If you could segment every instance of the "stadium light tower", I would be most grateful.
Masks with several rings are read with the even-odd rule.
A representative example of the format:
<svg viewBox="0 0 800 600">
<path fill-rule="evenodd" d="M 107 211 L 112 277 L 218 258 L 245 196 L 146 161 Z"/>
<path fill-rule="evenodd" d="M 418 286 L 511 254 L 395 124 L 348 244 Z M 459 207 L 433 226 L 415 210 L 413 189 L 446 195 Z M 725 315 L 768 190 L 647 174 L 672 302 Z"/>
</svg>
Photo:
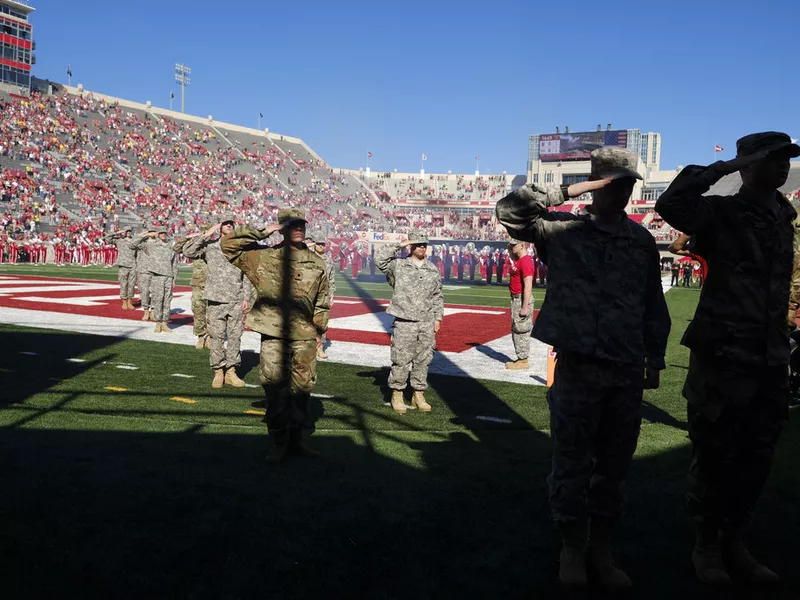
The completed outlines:
<svg viewBox="0 0 800 600">
<path fill-rule="evenodd" d="M 174 70 L 176 83 L 181 84 L 181 112 L 185 114 L 185 87 L 191 83 L 191 79 L 189 76 L 192 69 L 183 64 L 177 63 Z"/>
</svg>

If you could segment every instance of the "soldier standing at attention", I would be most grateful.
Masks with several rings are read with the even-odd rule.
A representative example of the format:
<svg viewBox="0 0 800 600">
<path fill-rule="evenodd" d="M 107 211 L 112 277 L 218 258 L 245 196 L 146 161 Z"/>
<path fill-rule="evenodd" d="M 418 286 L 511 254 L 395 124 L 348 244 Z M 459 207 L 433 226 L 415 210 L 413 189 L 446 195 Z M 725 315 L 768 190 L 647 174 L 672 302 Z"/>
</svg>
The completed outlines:
<svg viewBox="0 0 800 600">
<path fill-rule="evenodd" d="M 681 341 L 691 352 L 683 394 L 688 402 L 688 422 L 692 449 L 687 506 L 697 532 L 692 559 L 698 579 L 713 585 L 731 585 L 730 573 L 754 582 L 775 583 L 779 577 L 750 554 L 742 538 L 768 476 L 783 421 L 788 418 L 789 391 L 787 366 L 790 354 L 787 308 L 793 271 L 793 240 L 796 212 L 778 189 L 787 181 L 791 158 L 800 156 L 800 148 L 784 133 L 768 132 L 749 135 L 737 140 L 737 157 L 730 161 L 719 161 L 707 167 L 692 165 L 683 169 L 657 202 L 656 210 L 670 225 L 694 237 L 696 251 L 710 266 L 696 312 Z M 738 170 L 743 187 L 733 196 L 703 196 L 719 179 Z"/>
<path fill-rule="evenodd" d="M 310 249 L 313 249 L 314 253 L 325 261 L 325 272 L 328 280 L 329 292 L 329 307 L 332 307 L 336 289 L 335 282 L 335 265 L 325 254 L 325 249 L 326 243 L 324 234 L 320 231 L 314 231 L 306 241 Z M 317 349 L 317 359 L 328 359 L 328 357 L 324 350 L 327 341 L 326 337 L 326 333 L 322 333 Z"/>
<path fill-rule="evenodd" d="M 219 233 L 223 236 L 230 234 L 234 228 L 234 218 L 228 215 L 221 217 L 220 223 L 210 228 L 202 235 L 195 237 L 184 246 L 184 253 L 188 258 L 205 260 L 208 266 L 208 272 L 204 293 L 204 297 L 207 302 L 207 326 L 210 339 L 210 362 L 214 375 L 211 386 L 215 389 L 222 388 L 224 383 L 233 387 L 244 387 L 246 383 L 237 376 L 236 368 L 241 362 L 241 339 L 244 328 L 244 317 L 252 290 L 252 286 L 241 270 L 232 265 L 223 254 L 220 245 Z"/>
<path fill-rule="evenodd" d="M 116 264 L 118 268 L 118 280 L 120 284 L 120 295 L 123 310 L 134 310 L 132 300 L 134 296 L 135 286 L 135 272 L 136 264 L 134 251 L 132 248 L 132 231 L 130 227 L 120 232 L 111 233 L 104 238 L 118 248 L 118 254 Z"/>
<path fill-rule="evenodd" d="M 591 180 L 544 190 L 531 184 L 513 192 L 497 203 L 496 216 L 513 238 L 533 242 L 549 272 L 548 292 L 532 332 L 534 337 L 553 346 L 558 354 L 554 383 L 548 393 L 553 451 L 552 472 L 548 480 L 551 512 L 563 539 L 558 576 L 564 585 L 587 585 L 587 566 L 605 588 L 624 588 L 632 586 L 627 574 L 615 564 L 608 547 L 609 540 L 623 509 L 623 485 L 638 441 L 643 390 L 658 388 L 671 322 L 662 290 L 658 251 L 653 237 L 645 228 L 628 219 L 624 211 L 639 176 L 636 155 L 622 148 L 605 147 L 591 153 Z M 547 211 L 550 207 L 593 190 L 593 202 L 586 215 Z M 588 512 L 588 545 L 586 521 Z"/>
<path fill-rule="evenodd" d="M 428 413 L 432 408 L 425 398 L 424 393 L 428 386 L 427 381 L 428 367 L 433 357 L 435 345 L 435 334 L 440 330 L 444 310 L 441 280 L 439 271 L 426 257 L 428 239 L 426 235 L 416 232 L 411 232 L 407 241 L 400 244 L 388 244 L 376 253 L 376 266 L 387 278 L 389 284 L 394 290 L 387 313 L 395 317 L 391 346 L 391 358 L 392 364 L 388 384 L 392 391 L 391 406 L 397 413 L 404 414 L 408 411 L 402 396 L 409 380 L 413 389 L 412 407 Z M 408 246 L 411 254 L 405 259 L 397 258 L 397 251 Z"/>
<path fill-rule="evenodd" d="M 192 292 L 191 301 L 193 317 L 193 333 L 198 339 L 196 343 L 195 348 L 199 350 L 210 345 L 207 332 L 207 302 L 204 297 L 207 274 L 207 262 L 202 258 L 197 258 L 192 260 L 192 275 L 191 280 Z M 181 255 L 185 246 L 191 239 L 201 235 L 204 232 L 196 232 L 175 243 L 174 250 Z"/>
<path fill-rule="evenodd" d="M 278 211 L 278 223 L 259 230 L 242 225 L 223 238 L 220 243 L 223 254 L 234 265 L 243 271 L 255 288 L 255 303 L 247 317 L 247 327 L 261 334 L 259 377 L 264 388 L 267 407 L 265 419 L 275 444 L 266 461 L 277 464 L 291 451 L 302 456 L 314 457 L 320 454 L 308 446 L 307 439 L 314 431 L 314 419 L 309 410 L 310 395 L 316 380 L 316 351 L 318 340 L 326 330 L 329 316 L 329 293 L 324 261 L 304 245 L 306 223 L 304 211 L 291 208 Z M 257 243 L 279 230 L 283 232 L 283 242 L 273 247 L 262 246 Z"/>
<path fill-rule="evenodd" d="M 172 289 L 177 267 L 177 256 L 171 244 L 167 242 L 167 229 L 160 229 L 156 232 L 146 232 L 135 238 L 132 246 L 136 251 L 147 245 L 147 253 L 149 265 L 150 279 L 150 298 L 152 305 L 152 318 L 156 323 L 154 331 L 164 333 L 171 332 L 167 326 L 170 315 L 170 303 L 172 296 Z"/>
<path fill-rule="evenodd" d="M 506 363 L 506 369 L 513 370 L 528 369 L 529 365 L 528 360 L 532 327 L 533 301 L 532 291 L 534 274 L 533 261 L 527 251 L 528 244 L 517 240 L 513 240 L 508 243 L 509 254 L 511 259 L 511 268 L 509 284 L 511 298 L 512 340 L 517 357 L 515 361 Z"/>
<path fill-rule="evenodd" d="M 141 307 L 144 312 L 142 319 L 144 321 L 153 321 L 150 289 L 152 276 L 150 270 L 150 259 L 149 250 L 154 241 L 149 234 L 154 233 L 154 229 L 150 229 L 140 234 L 146 241 L 134 248 L 136 260 L 136 277 L 139 290 Z"/>
</svg>

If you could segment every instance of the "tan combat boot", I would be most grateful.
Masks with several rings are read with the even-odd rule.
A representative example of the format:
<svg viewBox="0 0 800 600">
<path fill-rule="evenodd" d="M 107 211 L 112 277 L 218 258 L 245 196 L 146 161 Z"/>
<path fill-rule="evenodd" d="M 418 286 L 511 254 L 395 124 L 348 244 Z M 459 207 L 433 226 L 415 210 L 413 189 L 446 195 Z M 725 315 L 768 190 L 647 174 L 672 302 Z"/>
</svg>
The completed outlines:
<svg viewBox="0 0 800 600">
<path fill-rule="evenodd" d="M 505 363 L 506 370 L 526 370 L 529 368 L 529 364 L 528 359 L 521 359 Z"/>
<path fill-rule="evenodd" d="M 155 325 L 154 332 L 159 333 L 161 333 L 162 330 L 162 326 L 161 322 L 156 322 Z"/>
<path fill-rule="evenodd" d="M 632 582 L 628 576 L 615 562 L 607 546 L 613 530 L 613 523 L 611 519 L 600 517 L 591 517 L 589 523 L 589 541 L 586 553 L 586 562 L 588 569 L 592 571 L 603 588 L 613 590 L 626 589 L 632 587 Z"/>
<path fill-rule="evenodd" d="M 780 577 L 765 565 L 759 563 L 751 554 L 743 542 L 740 530 L 733 532 L 723 532 L 721 543 L 721 548 L 724 561 L 733 573 L 753 583 L 770 584 L 779 583 Z"/>
<path fill-rule="evenodd" d="M 168 326 L 168 322 L 161 322 L 161 327 L 162 325 L 161 332 L 164 333 L 171 333 L 172 331 Z"/>
<path fill-rule="evenodd" d="M 588 585 L 587 569 L 585 551 L 585 528 L 583 523 L 579 521 L 562 521 L 557 524 L 562 537 L 562 547 L 559 559 L 559 580 L 562 585 L 569 587 L 584 587 Z"/>
<path fill-rule="evenodd" d="M 212 381 L 211 387 L 214 389 L 218 389 L 222 388 L 224 383 L 225 377 L 225 373 L 224 369 L 214 369 L 214 377 Z"/>
<path fill-rule="evenodd" d="M 422 412 L 432 412 L 432 407 L 426 400 L 424 396 L 424 392 L 419 390 L 414 390 L 412 397 L 412 406 L 416 408 Z"/>
<path fill-rule="evenodd" d="M 133 307 L 132 299 L 128 298 L 130 299 L 126 299 L 127 305 L 127 309 L 130 310 L 134 310 L 134 305 Z"/>
<path fill-rule="evenodd" d="M 195 347 L 198 351 L 204 348 L 205 340 L 205 336 L 199 336 L 196 345 L 195 343 Z"/>
<path fill-rule="evenodd" d="M 328 356 L 321 347 L 317 347 L 317 353 L 316 355 L 318 359 L 320 359 L 324 360 L 328 358 Z"/>
<path fill-rule="evenodd" d="M 732 581 L 723 563 L 718 530 L 714 527 L 702 524 L 697 526 L 695 546 L 692 553 L 692 562 L 697 576 L 702 582 L 712 586 L 731 586 Z"/>
<path fill-rule="evenodd" d="M 224 383 L 230 386 L 238 388 L 245 387 L 245 382 L 238 377 L 235 371 L 235 368 L 232 367 L 225 370 Z"/>
<path fill-rule="evenodd" d="M 148 309 L 144 309 L 143 312 L 143 316 L 141 320 L 144 321 L 152 320 L 150 318 L 150 312 Z"/>
<path fill-rule="evenodd" d="M 121 306 L 122 310 L 128 310 L 127 299 L 121 299 Z"/>
<path fill-rule="evenodd" d="M 392 409 L 399 414 L 406 414 L 407 410 L 404 400 L 402 390 L 393 390 L 392 392 L 391 403 Z"/>
</svg>

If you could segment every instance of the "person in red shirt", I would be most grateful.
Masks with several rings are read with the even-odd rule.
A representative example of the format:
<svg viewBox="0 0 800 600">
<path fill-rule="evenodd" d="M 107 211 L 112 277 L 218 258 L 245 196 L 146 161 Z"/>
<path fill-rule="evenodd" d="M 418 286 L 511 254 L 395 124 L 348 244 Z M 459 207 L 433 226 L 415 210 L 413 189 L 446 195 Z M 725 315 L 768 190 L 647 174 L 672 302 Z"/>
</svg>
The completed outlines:
<svg viewBox="0 0 800 600">
<path fill-rule="evenodd" d="M 509 288 L 511 297 L 512 337 L 517 359 L 505 364 L 507 370 L 523 370 L 529 368 L 528 359 L 532 327 L 533 301 L 532 293 L 534 270 L 532 258 L 527 253 L 527 243 L 512 239 L 508 244 L 509 257 L 511 258 Z"/>
</svg>

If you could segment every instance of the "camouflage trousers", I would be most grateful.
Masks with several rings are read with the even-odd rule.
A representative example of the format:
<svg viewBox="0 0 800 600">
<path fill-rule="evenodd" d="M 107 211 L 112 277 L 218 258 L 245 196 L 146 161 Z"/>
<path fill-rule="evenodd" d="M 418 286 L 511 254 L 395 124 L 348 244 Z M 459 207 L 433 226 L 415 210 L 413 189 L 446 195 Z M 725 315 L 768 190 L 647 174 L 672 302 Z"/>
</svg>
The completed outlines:
<svg viewBox="0 0 800 600">
<path fill-rule="evenodd" d="M 531 339 L 531 332 L 533 324 L 533 299 L 528 308 L 528 316 L 522 319 L 519 314 L 522 306 L 522 294 L 511 295 L 512 339 L 515 351 L 519 360 L 524 360 L 528 358 L 529 354 Z"/>
<path fill-rule="evenodd" d="M 193 286 L 191 301 L 193 317 L 193 332 L 195 336 L 202 337 L 207 335 L 207 301 L 203 298 L 205 288 L 201 286 Z"/>
<path fill-rule="evenodd" d="M 321 346 L 323 349 L 327 343 L 327 333 L 324 333 L 320 336 Z M 331 311 L 333 306 L 334 301 L 332 296 L 329 300 L 329 304 Z"/>
<path fill-rule="evenodd" d="M 428 388 L 427 379 L 429 365 L 433 358 L 435 345 L 434 321 L 410 321 L 399 319 L 395 319 L 393 332 L 391 340 L 391 358 L 392 364 L 388 382 L 389 387 L 394 390 L 405 390 L 410 377 L 411 388 L 415 390 L 424 391 Z"/>
<path fill-rule="evenodd" d="M 124 267 L 120 266 L 118 269 L 118 280 L 120 284 L 120 299 L 133 299 L 135 292 L 135 271 L 130 267 Z"/>
<path fill-rule="evenodd" d="M 278 339 L 262 335 L 261 340 L 259 368 L 259 378 L 264 389 L 267 402 L 267 408 L 264 421 L 268 426 L 270 434 L 274 436 L 277 444 L 289 443 L 292 437 L 310 435 L 314 429 L 315 418 L 310 412 L 310 394 L 316 382 L 316 339 L 295 341 Z M 284 352 L 288 352 L 289 373 L 283 374 Z"/>
<path fill-rule="evenodd" d="M 153 311 L 153 320 L 157 322 L 168 322 L 170 315 L 172 294 L 173 278 L 168 276 L 155 274 L 151 274 L 150 291 L 150 296 L 151 308 Z"/>
<path fill-rule="evenodd" d="M 644 375 L 644 365 L 626 364 L 581 354 L 563 352 L 558 354 L 554 383 L 547 395 L 550 412 L 551 435 L 553 447 L 552 472 L 548 479 L 550 505 L 552 516 L 556 521 L 583 520 L 586 514 L 614 518 L 621 514 L 624 502 L 624 483 L 637 443 L 640 428 Z"/>
<path fill-rule="evenodd" d="M 688 479 L 687 507 L 693 522 L 719 528 L 737 529 L 749 524 L 770 470 L 776 446 L 783 423 L 788 417 L 789 393 L 787 366 L 754 366 L 733 363 L 703 356 L 692 351 L 683 394 L 688 402 L 687 411 L 692 453 Z"/>
<path fill-rule="evenodd" d="M 210 364 L 213 369 L 230 368 L 241 364 L 240 346 L 244 327 L 243 305 L 241 301 L 223 303 L 208 301 L 207 310 L 207 329 L 210 340 Z"/>
<path fill-rule="evenodd" d="M 151 284 L 152 274 L 148 272 L 146 273 L 139 272 L 137 275 L 137 283 L 139 290 L 141 301 L 141 307 L 145 310 L 151 309 Z"/>
</svg>

